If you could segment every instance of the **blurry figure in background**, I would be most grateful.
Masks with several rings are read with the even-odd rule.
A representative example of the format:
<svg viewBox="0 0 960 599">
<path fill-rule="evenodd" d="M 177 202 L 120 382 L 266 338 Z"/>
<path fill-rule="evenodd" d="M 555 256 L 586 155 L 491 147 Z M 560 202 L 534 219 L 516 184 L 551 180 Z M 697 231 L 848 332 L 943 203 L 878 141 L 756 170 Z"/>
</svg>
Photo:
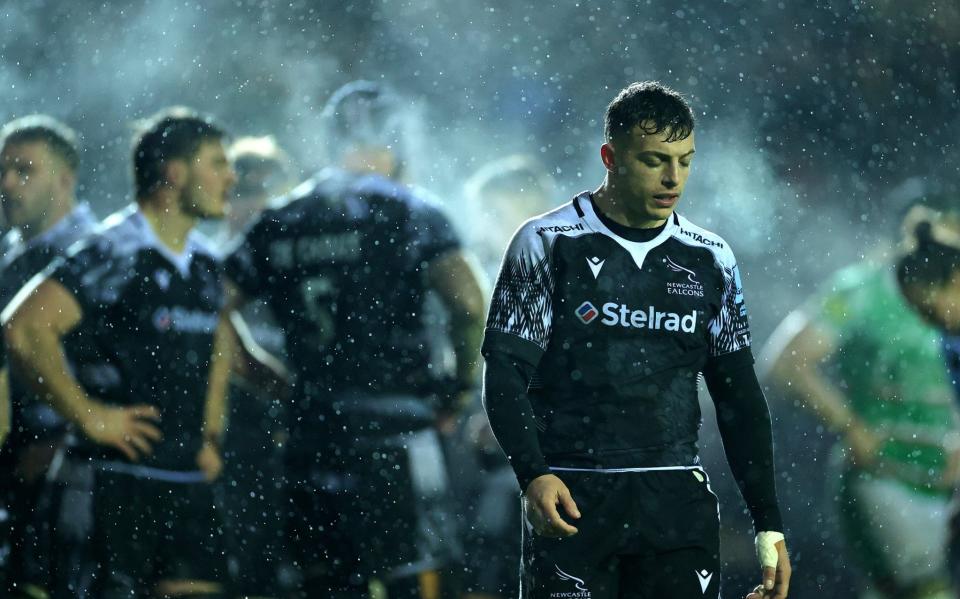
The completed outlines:
<svg viewBox="0 0 960 599">
<path fill-rule="evenodd" d="M 487 163 L 469 178 L 464 187 L 472 225 L 469 230 L 471 234 L 467 241 L 482 265 L 489 281 L 496 279 L 504 251 L 512 234 L 524 221 L 551 208 L 556 191 L 555 181 L 537 161 L 527 155 L 512 155 L 507 157 Z"/>
<path fill-rule="evenodd" d="M 284 334 L 265 301 L 255 300 L 246 304 L 240 312 L 242 319 L 234 322 L 244 348 L 261 362 L 272 364 L 275 373 L 262 377 L 255 373 L 231 377 L 228 404 L 229 421 L 224 440 L 224 475 L 218 479 L 218 487 L 224 502 L 224 521 L 231 578 L 236 581 L 238 591 L 245 596 L 274 596 L 277 589 L 277 572 L 284 545 L 282 507 L 282 465 L 283 425 L 285 410 L 283 393 L 264 384 L 266 380 L 287 378 L 283 365 L 273 362 L 285 352 Z M 231 239 L 266 206 L 268 200 L 289 191 L 293 183 L 291 161 L 272 136 L 237 138 L 227 150 L 238 179 L 224 224 Z"/>
<path fill-rule="evenodd" d="M 447 445 L 455 491 L 465 516 L 464 542 L 466 566 L 464 588 L 469 599 L 488 599 L 514 596 L 519 585 L 520 549 L 516 539 L 521 523 L 519 497 L 520 489 L 515 476 L 493 435 L 477 394 L 470 405 L 465 423 Z M 540 164 L 526 155 L 513 155 L 485 164 L 465 184 L 471 236 L 467 241 L 471 250 L 479 259 L 489 282 L 496 277 L 509 236 L 526 220 L 549 209 L 553 202 L 555 183 Z"/>
<path fill-rule="evenodd" d="M 931 323 L 930 264 L 918 269 L 932 249 L 931 226 L 960 232 L 960 213 L 957 206 L 932 198 L 921 201 L 940 210 L 916 205 L 904 219 L 904 247 L 894 263 L 865 263 L 843 269 L 825 284 L 822 291 L 785 319 L 770 340 L 772 382 L 816 412 L 826 427 L 840 437 L 830 465 L 841 530 L 848 553 L 865 578 L 863 596 L 908 599 L 946 597 L 948 583 L 944 557 L 948 500 L 960 472 L 957 413 L 945 367 L 942 335 Z"/>
<path fill-rule="evenodd" d="M 228 277 L 236 285 L 234 306 L 257 297 L 267 301 L 287 334 L 287 356 L 298 380 L 288 420 L 290 439 L 285 451 L 289 520 L 287 538 L 304 577 L 296 595 L 357 599 L 378 581 L 390 599 L 451 596 L 442 571 L 456 563 L 461 553 L 437 428 L 438 421 L 449 422 L 476 381 L 483 306 L 481 289 L 464 255 L 452 225 L 427 194 L 400 182 L 406 159 L 402 108 L 397 97 L 373 82 L 354 82 L 336 91 L 324 109 L 325 139 L 336 167 L 322 171 L 260 214 L 226 262 Z M 437 379 L 429 359 L 431 342 L 423 318 L 422 301 L 428 289 L 435 291 L 450 314 L 449 336 L 456 355 L 456 375 L 450 380 Z M 222 385 L 228 362 L 215 357 L 210 384 Z"/>
<path fill-rule="evenodd" d="M 71 450 L 96 467 L 91 512 L 77 515 L 74 524 L 83 528 L 83 519 L 91 519 L 93 553 L 100 566 L 97 596 L 105 598 L 190 595 L 219 596 L 223 571 L 220 529 L 210 482 L 221 470 L 220 450 L 224 418 L 222 403 L 206 401 L 209 362 L 223 297 L 218 259 L 193 229 L 199 218 L 222 218 L 234 176 L 223 147 L 224 132 L 211 122 L 184 108 L 166 110 L 147 121 L 136 137 L 132 155 L 137 203 L 105 220 L 97 232 L 56 261 L 19 293 L 6 312 L 9 359 L 14 370 L 83 434 L 86 443 Z M 66 355 L 98 355 L 103 362 L 99 377 L 85 378 L 86 365 L 67 362 Z M 225 328 L 217 340 L 218 351 L 231 353 L 234 339 Z"/>
<path fill-rule="evenodd" d="M 228 153 L 237 174 L 237 182 L 233 190 L 233 196 L 225 222 L 231 237 L 242 232 L 243 227 L 249 223 L 265 207 L 268 200 L 289 191 L 296 182 L 293 163 L 288 155 L 278 144 L 274 136 L 242 136 L 231 143 Z"/>
<path fill-rule="evenodd" d="M 0 262 L 0 311 L 4 308 L 27 282 L 76 241 L 91 232 L 97 222 L 87 203 L 78 203 L 75 197 L 77 170 L 80 162 L 77 137 L 74 131 L 62 123 L 46 115 L 31 115 L 11 121 L 0 130 L 0 199 L 6 223 L 12 228 L 4 238 L 4 252 Z M 56 478 L 58 472 L 48 470 L 63 443 L 65 424 L 47 404 L 32 396 L 22 379 L 10 376 L 5 364 L 0 371 L 0 445 L 6 431 L 13 431 L 0 453 L 0 469 L 5 475 L 3 504 L 8 505 L 11 518 L 11 554 L 7 570 L 18 592 L 31 587 L 57 592 L 50 580 L 66 581 L 79 567 L 78 555 L 64 550 L 69 543 L 56 539 L 51 529 L 53 488 L 44 484 L 44 477 Z"/>
</svg>

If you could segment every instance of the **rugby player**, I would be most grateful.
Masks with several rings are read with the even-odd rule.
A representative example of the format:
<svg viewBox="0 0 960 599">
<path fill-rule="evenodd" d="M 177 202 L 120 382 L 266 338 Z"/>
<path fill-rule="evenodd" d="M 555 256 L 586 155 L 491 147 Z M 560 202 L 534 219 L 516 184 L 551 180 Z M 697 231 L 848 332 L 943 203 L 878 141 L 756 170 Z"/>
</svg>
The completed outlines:
<svg viewBox="0 0 960 599">
<path fill-rule="evenodd" d="M 225 264 L 240 304 L 255 298 L 265 299 L 287 333 L 287 357 L 298 379 L 290 408 L 286 468 L 291 515 L 288 537 L 303 575 L 302 595 L 354 598 L 364 595 L 373 580 L 385 586 L 388 597 L 437 597 L 444 592 L 438 572 L 458 558 L 459 550 L 436 423 L 457 410 L 461 394 L 474 384 L 483 306 L 479 286 L 464 257 L 452 226 L 427 194 L 400 182 L 406 159 L 400 106 L 393 94 L 373 82 L 355 82 L 337 90 L 324 109 L 325 135 L 336 167 L 324 170 L 269 207 L 255 220 Z M 450 313 L 450 336 L 456 355 L 455 377 L 447 381 L 433 374 L 442 369 L 429 361 L 431 341 L 424 318 L 424 297 L 432 289 Z M 215 357 L 211 386 L 223 380 L 229 360 Z"/>
<path fill-rule="evenodd" d="M 6 306 L 23 285 L 75 242 L 90 232 L 97 222 L 87 204 L 77 202 L 75 195 L 77 171 L 80 162 L 76 132 L 48 115 L 32 115 L 13 120 L 0 129 L 0 201 L 7 225 L 14 228 L 5 236 L 5 250 L 0 260 L 0 309 Z M 5 504 L 9 505 L 12 534 L 8 572 L 12 575 L 13 592 L 28 592 L 32 588 L 44 588 L 57 593 L 50 580 L 67 580 L 71 575 L 56 571 L 54 553 L 64 559 L 72 559 L 61 551 L 67 543 L 64 538 L 54 543 L 50 534 L 52 514 L 40 508 L 40 495 L 45 491 L 43 479 L 62 441 L 65 430 L 61 419 L 44 403 L 31 396 L 22 382 L 15 377 L 11 380 L 5 364 L 0 370 L 0 446 L 9 430 L 15 431 L 0 455 L 0 469 L 10 475 L 3 487 Z M 58 566 L 69 568 L 78 567 L 61 561 Z"/>
<path fill-rule="evenodd" d="M 284 548 L 282 506 L 282 449 L 284 442 L 285 389 L 289 388 L 288 375 L 283 364 L 277 361 L 285 352 L 284 332 L 276 322 L 268 305 L 260 300 L 247 303 L 240 312 L 242 319 L 233 321 L 244 347 L 253 359 L 237 356 L 240 361 L 234 366 L 271 365 L 270 372 L 265 372 L 262 367 L 231 377 L 227 404 L 229 426 L 224 437 L 224 473 L 218 480 L 219 492 L 223 499 L 224 521 L 230 572 L 239 592 L 250 597 L 276 596 L 278 589 L 277 576 Z M 266 206 L 268 200 L 289 190 L 293 185 L 291 160 L 271 136 L 238 138 L 231 143 L 228 154 L 237 176 L 224 228 L 231 238 L 239 234 L 244 226 Z M 223 238 L 221 247 L 228 248 L 230 243 Z M 283 384 L 267 385 L 264 381 L 275 381 Z"/>
<path fill-rule="evenodd" d="M 864 579 L 859 583 L 863 596 L 905 599 L 930 599 L 948 596 L 948 577 L 944 555 L 950 495 L 958 479 L 958 421 L 940 327 L 949 313 L 949 255 L 931 232 L 934 228 L 948 236 L 960 230 L 956 208 L 930 213 L 929 205 L 940 203 L 926 199 L 905 217 L 906 243 L 896 261 L 865 262 L 842 269 L 824 284 L 821 291 L 785 319 L 772 336 L 771 381 L 810 408 L 839 439 L 828 468 L 839 517 L 842 538 L 849 556 Z"/>
<path fill-rule="evenodd" d="M 222 129 L 187 109 L 177 108 L 162 112 L 145 122 L 134 140 L 133 157 L 136 203 L 106 219 L 99 231 L 58 260 L 19 293 L 8 309 L 7 343 L 12 365 L 91 443 L 77 451 L 97 466 L 92 510 L 94 553 L 101 566 L 98 597 L 193 596 L 220 596 L 223 559 L 210 484 L 222 466 L 219 450 L 223 427 L 223 405 L 205 401 L 209 362 L 223 297 L 218 260 L 193 228 L 200 218 L 221 218 L 234 174 L 225 155 Z M 99 385 L 77 379 L 84 365 L 72 369 L 64 358 L 67 354 L 96 355 L 104 364 Z M 216 342 L 223 352 L 228 346 L 222 335 Z"/>
<path fill-rule="evenodd" d="M 484 341 L 484 400 L 490 423 L 523 488 L 524 527 L 521 587 L 522 598 L 587 597 L 594 599 L 665 597 L 719 597 L 720 571 L 718 504 L 696 453 L 701 418 L 696 390 L 701 371 L 717 408 L 718 423 L 730 465 L 753 519 L 763 581 L 749 596 L 786 598 L 791 573 L 775 491 L 769 412 L 753 368 L 748 324 L 736 260 L 728 242 L 676 213 L 695 151 L 693 114 L 682 95 L 656 82 L 642 82 L 625 87 L 607 107 L 601 158 L 608 173 L 598 190 L 578 194 L 570 203 L 523 224 L 509 245 L 492 298 Z"/>
</svg>

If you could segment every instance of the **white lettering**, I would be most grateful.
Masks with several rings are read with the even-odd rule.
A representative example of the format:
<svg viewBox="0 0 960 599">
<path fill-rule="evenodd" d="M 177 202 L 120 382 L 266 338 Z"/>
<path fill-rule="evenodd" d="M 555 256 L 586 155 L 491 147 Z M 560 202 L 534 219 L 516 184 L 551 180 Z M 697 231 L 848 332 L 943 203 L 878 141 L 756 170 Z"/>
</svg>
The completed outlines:
<svg viewBox="0 0 960 599">
<path fill-rule="evenodd" d="M 697 322 L 697 310 L 684 315 L 672 312 L 659 312 L 652 306 L 639 310 L 633 310 L 627 305 L 614 302 L 606 302 L 601 309 L 604 316 L 599 322 L 607 326 L 617 326 L 640 329 L 647 328 L 654 330 L 681 331 L 685 333 L 695 333 Z"/>
</svg>

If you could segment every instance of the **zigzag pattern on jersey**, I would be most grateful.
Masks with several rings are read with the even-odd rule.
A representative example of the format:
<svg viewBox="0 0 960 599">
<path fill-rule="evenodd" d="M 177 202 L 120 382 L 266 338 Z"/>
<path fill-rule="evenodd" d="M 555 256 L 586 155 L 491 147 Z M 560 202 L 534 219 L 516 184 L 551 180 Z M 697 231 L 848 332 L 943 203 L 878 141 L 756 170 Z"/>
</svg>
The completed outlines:
<svg viewBox="0 0 960 599">
<path fill-rule="evenodd" d="M 737 287 L 737 278 L 732 267 L 723 266 L 724 287 L 723 292 L 723 302 L 718 315 L 713 324 L 711 337 L 713 345 L 712 354 L 718 356 L 738 350 L 750 345 L 746 316 L 741 314 L 741 305 L 736 301 L 742 292 Z"/>
<path fill-rule="evenodd" d="M 489 327 L 495 330 L 513 334 L 532 342 L 545 349 L 552 321 L 552 300 L 553 280 L 549 264 L 546 257 L 535 260 L 521 253 L 518 257 L 506 259 L 495 287 L 491 303 Z"/>
</svg>

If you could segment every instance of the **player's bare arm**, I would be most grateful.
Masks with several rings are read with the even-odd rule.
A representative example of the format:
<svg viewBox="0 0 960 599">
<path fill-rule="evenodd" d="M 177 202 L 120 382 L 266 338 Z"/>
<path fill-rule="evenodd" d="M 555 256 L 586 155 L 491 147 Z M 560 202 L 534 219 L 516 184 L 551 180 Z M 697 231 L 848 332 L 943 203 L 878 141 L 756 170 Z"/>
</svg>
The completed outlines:
<svg viewBox="0 0 960 599">
<path fill-rule="evenodd" d="M 11 409 L 9 385 L 9 369 L 5 366 L 0 371 L 0 447 L 2 447 L 5 440 L 10 431 L 11 423 Z"/>
<path fill-rule="evenodd" d="M 452 250 L 436 258 L 428 264 L 425 275 L 428 287 L 436 292 L 450 314 L 450 322 L 448 334 L 456 355 L 456 379 L 465 388 L 472 386 L 478 374 L 479 360 L 479 348 L 482 341 L 485 309 L 481 287 L 474 268 L 462 250 Z M 464 407 L 467 397 L 462 396 L 454 399 L 451 406 L 454 413 Z"/>
<path fill-rule="evenodd" d="M 106 405 L 88 396 L 71 373 L 65 356 L 62 338 L 77 326 L 82 317 L 81 308 L 69 291 L 56 281 L 45 279 L 21 291 L 4 313 L 6 324 L 6 339 L 12 367 L 24 372 L 24 379 L 64 417 L 78 426 L 85 435 L 97 443 L 115 448 L 132 460 L 152 454 L 152 444 L 161 441 L 161 433 L 153 423 L 160 421 L 160 414 L 155 406 L 145 404 L 123 407 Z"/>
<path fill-rule="evenodd" d="M 867 468 L 875 460 L 881 439 L 858 421 L 841 391 L 820 369 L 820 365 L 826 363 L 838 348 L 833 336 L 822 330 L 798 312 L 787 318 L 774 334 L 769 346 L 773 354 L 768 374 L 771 381 L 786 392 L 806 403 L 829 429 L 843 436 L 856 463 Z"/>
</svg>

